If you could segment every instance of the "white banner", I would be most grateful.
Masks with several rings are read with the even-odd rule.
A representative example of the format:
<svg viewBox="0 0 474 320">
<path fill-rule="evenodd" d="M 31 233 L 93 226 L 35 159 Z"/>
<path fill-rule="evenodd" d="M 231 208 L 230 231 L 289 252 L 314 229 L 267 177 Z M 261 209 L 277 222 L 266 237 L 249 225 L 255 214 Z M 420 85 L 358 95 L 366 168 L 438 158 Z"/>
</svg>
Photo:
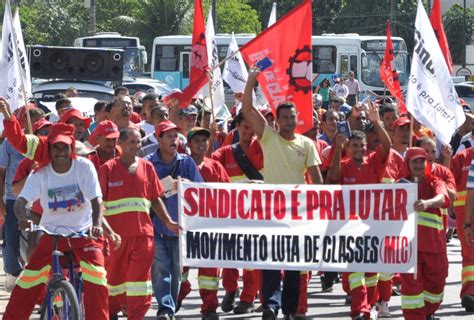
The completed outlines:
<svg viewBox="0 0 474 320">
<path fill-rule="evenodd" d="M 215 107 L 225 104 L 225 95 L 224 90 L 223 81 L 220 68 L 215 68 L 212 73 L 212 93 L 211 92 L 208 84 L 201 89 L 200 93 L 204 96 L 209 96 L 212 94 L 213 102 Z M 219 61 L 218 52 L 215 36 L 212 14 L 209 14 L 206 27 L 206 32 L 207 54 L 209 63 L 208 64 L 211 69 L 218 65 Z M 212 6 L 211 8 L 209 12 L 212 12 Z"/>
<path fill-rule="evenodd" d="M 457 94 L 454 87 L 451 77 L 431 24 L 420 0 L 419 0 L 415 25 L 415 44 L 408 87 L 406 103 L 408 111 L 421 123 L 433 131 L 436 136 L 443 144 L 448 145 L 455 131 L 465 120 L 465 116 L 462 108 L 460 107 Z"/>
<path fill-rule="evenodd" d="M 230 58 L 233 54 L 239 50 L 238 46 L 233 33 L 227 52 L 226 59 L 222 76 L 225 82 L 227 83 L 234 93 L 240 92 L 244 92 L 245 87 L 248 77 L 248 73 L 244 62 L 242 56 L 239 52 Z"/>
<path fill-rule="evenodd" d="M 180 224 L 184 230 L 180 236 L 181 259 L 182 265 L 194 267 L 209 267 L 263 269 L 307 270 L 365 272 L 394 272 L 415 273 L 417 260 L 416 215 L 412 207 L 417 198 L 417 185 L 411 184 L 336 185 L 282 185 L 203 183 L 179 182 L 179 196 Z"/>
<path fill-rule="evenodd" d="M 25 104 L 24 92 L 28 96 L 31 92 L 31 85 L 29 68 L 20 25 L 19 16 L 15 22 L 13 20 L 9 1 L 6 1 L 2 31 L 2 44 L 0 62 L 0 73 L 2 76 L 0 83 L 0 96 L 5 97 L 13 111 Z M 3 114 L 0 117 L 0 132 L 3 131 Z M 16 37 L 16 44 L 13 42 Z"/>
</svg>

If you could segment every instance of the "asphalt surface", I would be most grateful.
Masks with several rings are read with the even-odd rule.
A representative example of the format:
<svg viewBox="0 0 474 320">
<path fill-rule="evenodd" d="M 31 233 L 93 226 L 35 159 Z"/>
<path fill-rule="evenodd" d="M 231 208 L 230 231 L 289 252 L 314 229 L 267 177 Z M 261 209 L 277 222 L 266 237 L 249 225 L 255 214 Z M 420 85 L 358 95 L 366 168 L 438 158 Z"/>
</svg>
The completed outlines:
<svg viewBox="0 0 474 320">
<path fill-rule="evenodd" d="M 435 314 L 438 319 L 474 319 L 474 313 L 467 314 L 461 306 L 459 295 L 461 284 L 461 262 L 460 245 L 458 239 L 454 239 L 448 244 L 449 274 L 445 289 L 444 300 L 439 311 Z M 307 314 L 308 319 L 349 319 L 349 306 L 345 305 L 345 295 L 340 284 L 335 284 L 333 292 L 329 293 L 321 293 L 321 286 L 319 276 L 313 275 L 308 289 L 309 295 L 309 299 L 308 304 L 309 310 Z M 197 270 L 191 269 L 189 278 L 192 284 L 193 290 L 183 303 L 183 305 L 176 318 L 179 319 L 200 319 L 200 307 L 201 301 L 199 295 L 197 281 Z M 390 302 L 390 310 L 392 314 L 392 319 L 403 319 L 401 309 L 401 300 L 399 296 L 394 296 Z M 0 275 L 0 314 L 2 316 L 10 295 L 3 290 L 4 274 Z M 261 314 L 255 313 L 244 315 L 223 314 L 219 307 L 218 312 L 221 319 L 259 319 Z M 148 312 L 145 319 L 156 319 L 156 314 L 157 306 L 154 299 L 152 306 Z M 222 288 L 219 292 L 219 300 L 221 301 L 224 294 Z M 38 319 L 39 315 L 35 312 L 30 319 Z M 0 264 L 3 265 L 0 258 Z"/>
</svg>

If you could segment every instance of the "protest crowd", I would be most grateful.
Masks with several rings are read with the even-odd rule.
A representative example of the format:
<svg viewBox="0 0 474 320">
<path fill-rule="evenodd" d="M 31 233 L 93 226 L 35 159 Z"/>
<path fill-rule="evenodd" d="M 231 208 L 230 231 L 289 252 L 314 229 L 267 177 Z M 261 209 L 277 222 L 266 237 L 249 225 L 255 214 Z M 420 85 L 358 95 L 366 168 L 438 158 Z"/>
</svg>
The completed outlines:
<svg viewBox="0 0 474 320">
<path fill-rule="evenodd" d="M 43 303 L 51 267 L 50 263 L 53 238 L 40 232 L 30 232 L 34 223 L 54 233 L 60 225 L 67 232 L 89 231 L 89 236 L 58 239 L 58 248 L 73 251 L 82 271 L 84 283 L 84 319 L 117 319 L 121 313 L 129 319 L 144 319 L 154 297 L 158 303 L 157 320 L 174 319 L 192 289 L 188 278 L 189 266 L 181 265 L 179 235 L 184 232 L 178 185 L 183 181 L 198 186 L 203 183 L 294 185 L 315 185 L 314 189 L 325 189 L 324 185 L 415 184 L 418 193 L 416 201 L 406 205 L 417 212 L 417 273 L 298 271 L 294 270 L 218 268 L 212 265 L 197 268 L 202 319 L 219 319 L 218 311 L 242 315 L 259 311 L 264 319 L 306 319 L 309 281 L 313 277 L 321 277 L 321 292 L 331 292 L 340 282 L 346 294 L 347 317 L 353 319 L 391 318 L 390 308 L 401 307 L 405 319 L 433 319 L 442 302 L 448 270 L 446 245 L 454 235 L 461 241 L 462 267 L 460 301 L 467 312 L 474 313 L 474 244 L 472 223 L 474 219 L 474 107 L 458 99 L 456 106 L 465 119 L 456 130 L 449 143 L 444 143 L 428 125 L 424 125 L 413 116 L 411 101 L 379 96 L 375 99 L 359 99 L 360 87 L 353 71 L 330 80 L 324 79 L 310 89 L 310 124 L 301 132 L 300 111 L 297 100 L 257 105 L 254 91 L 264 74 L 263 68 L 252 64 L 242 90 L 234 90 L 235 105 L 229 107 L 231 117 L 218 118 L 211 101 L 196 93 L 186 98 L 186 90 L 164 97 L 153 92 L 131 95 L 126 87 L 117 87 L 112 101 L 99 101 L 94 105 L 95 118 L 84 116 L 68 98 L 78 95 L 74 87 L 55 97 L 58 121 L 54 123 L 34 101 L 22 106 L 10 104 L 6 97 L 0 97 L 0 111 L 3 116 L 3 140 L 0 153 L 1 214 L 5 214 L 3 259 L 6 276 L 5 291 L 12 292 L 3 319 L 28 319 L 36 306 Z M 390 305 L 392 294 L 401 295 L 402 306 Z M 220 302 L 217 294 L 221 284 L 226 293 Z M 244 287 L 238 287 L 240 276 Z"/>
</svg>

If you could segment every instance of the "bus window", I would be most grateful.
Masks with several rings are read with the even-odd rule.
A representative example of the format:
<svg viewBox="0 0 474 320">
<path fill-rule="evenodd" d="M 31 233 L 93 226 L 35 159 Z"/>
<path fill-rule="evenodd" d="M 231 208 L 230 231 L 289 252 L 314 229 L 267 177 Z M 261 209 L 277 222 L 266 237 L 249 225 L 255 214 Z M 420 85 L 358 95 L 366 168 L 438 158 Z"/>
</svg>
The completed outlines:
<svg viewBox="0 0 474 320">
<path fill-rule="evenodd" d="M 190 53 L 188 52 L 181 52 L 181 66 L 180 70 L 182 73 L 183 78 L 184 78 L 188 79 L 190 76 Z"/>
<path fill-rule="evenodd" d="M 228 45 L 218 45 L 217 48 L 218 52 L 218 56 L 219 62 L 223 61 L 226 57 L 228 48 Z"/>
<path fill-rule="evenodd" d="M 179 46 L 165 45 L 157 46 L 156 45 L 155 61 L 157 61 L 156 66 L 156 71 L 178 71 L 179 69 L 178 61 L 179 53 Z"/>
<path fill-rule="evenodd" d="M 344 54 L 339 57 L 339 59 L 340 71 L 339 69 L 340 74 L 344 76 L 347 75 L 347 74 L 349 70 L 349 59 L 348 55 Z"/>
<path fill-rule="evenodd" d="M 353 71 L 355 74 L 355 78 L 357 78 L 358 72 L 357 73 L 358 68 L 357 63 L 357 56 L 355 55 L 351 55 L 350 58 L 350 71 Z"/>
<path fill-rule="evenodd" d="M 313 73 L 328 73 L 332 74 L 336 72 L 336 47 L 332 46 L 313 46 Z"/>
</svg>

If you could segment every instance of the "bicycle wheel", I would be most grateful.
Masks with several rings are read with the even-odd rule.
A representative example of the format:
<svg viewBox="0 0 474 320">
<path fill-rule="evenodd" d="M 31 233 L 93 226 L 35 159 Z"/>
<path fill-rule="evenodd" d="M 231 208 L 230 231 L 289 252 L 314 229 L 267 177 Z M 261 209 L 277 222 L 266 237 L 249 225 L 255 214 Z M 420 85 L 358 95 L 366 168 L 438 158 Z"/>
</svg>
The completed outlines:
<svg viewBox="0 0 474 320">
<path fill-rule="evenodd" d="M 51 293 L 49 301 L 45 301 L 41 309 L 41 314 L 40 319 L 47 320 L 82 320 L 81 311 L 75 291 L 71 283 L 66 280 L 62 280 L 50 284 L 50 293 Z M 51 309 L 51 317 L 49 316 L 48 307 L 48 303 Z"/>
</svg>

